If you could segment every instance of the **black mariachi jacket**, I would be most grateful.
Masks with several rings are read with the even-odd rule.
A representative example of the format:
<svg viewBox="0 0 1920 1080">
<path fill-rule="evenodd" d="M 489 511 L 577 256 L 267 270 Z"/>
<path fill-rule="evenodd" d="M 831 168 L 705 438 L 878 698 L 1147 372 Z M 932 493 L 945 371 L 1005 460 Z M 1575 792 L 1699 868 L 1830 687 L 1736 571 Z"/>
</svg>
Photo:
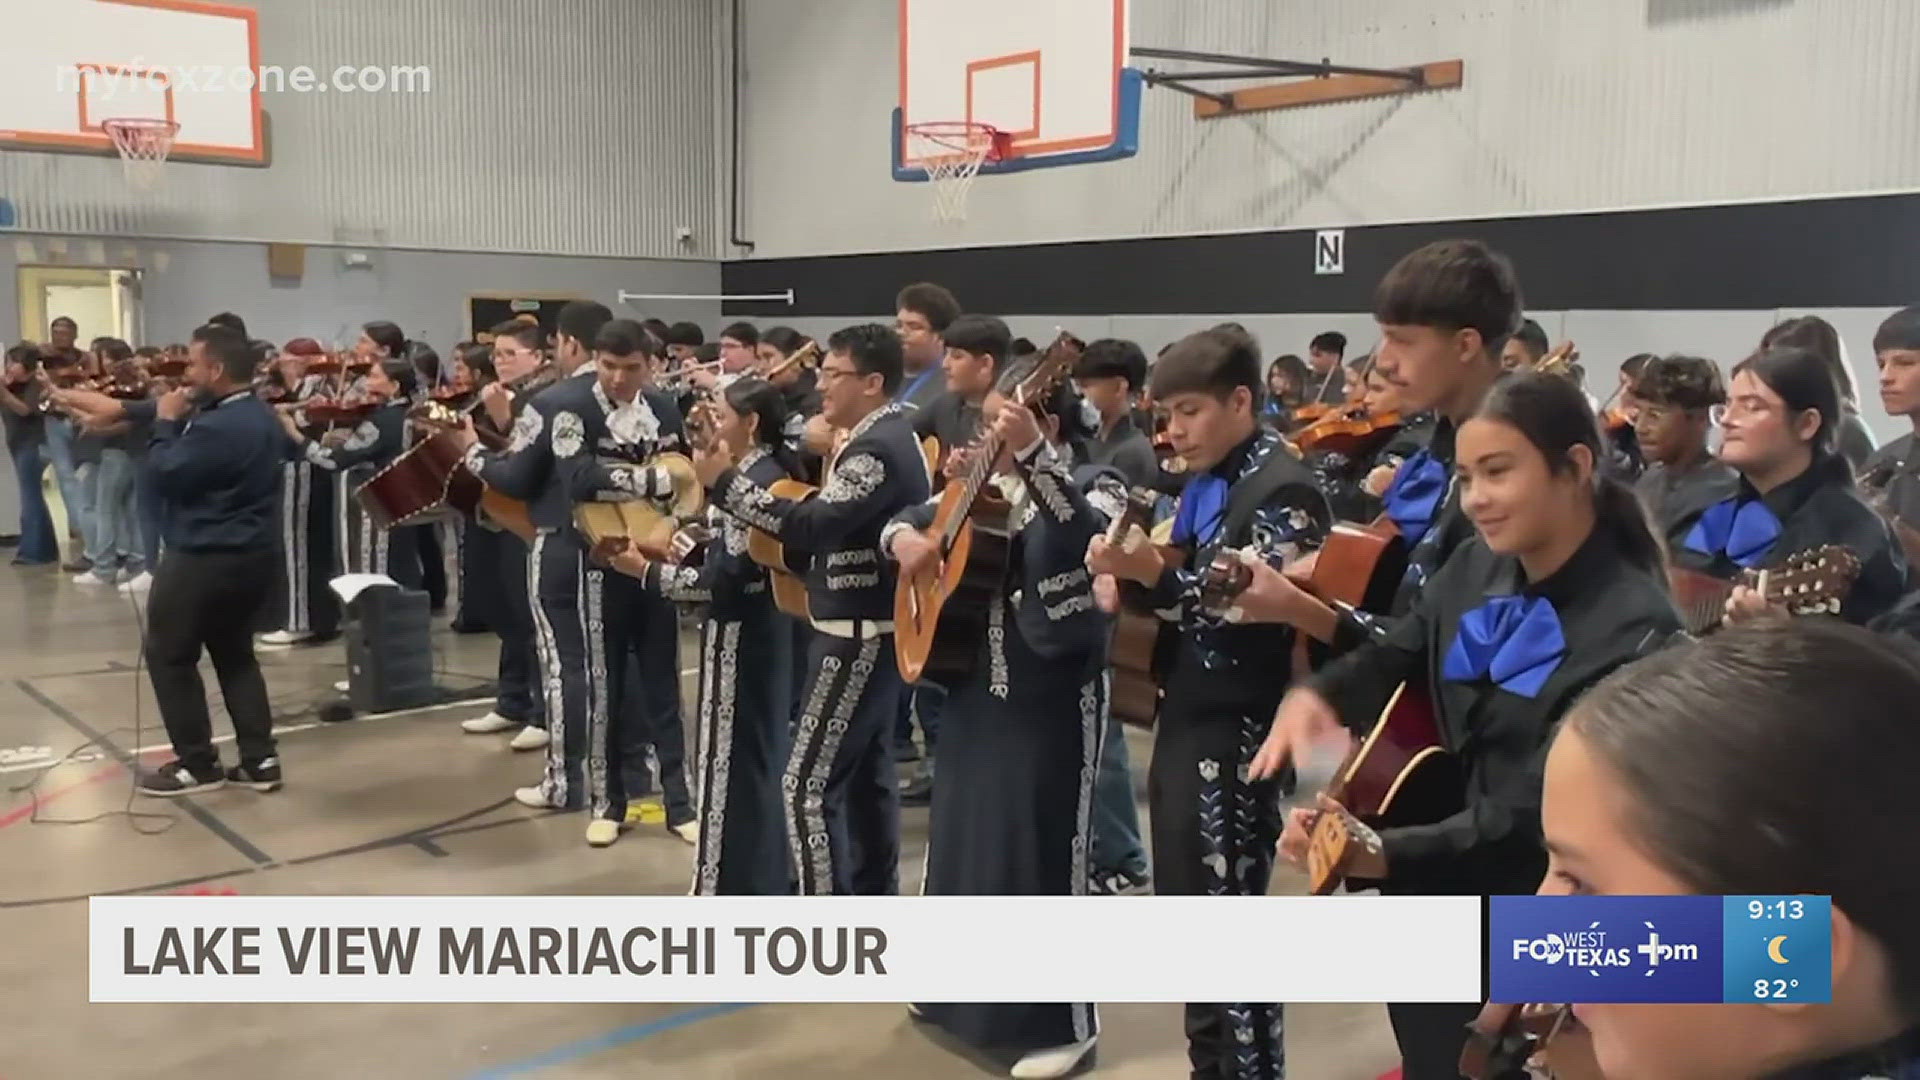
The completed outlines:
<svg viewBox="0 0 1920 1080">
<path fill-rule="evenodd" d="M 1018 484 L 995 480 L 1015 500 L 1011 568 L 1003 584 L 1017 631 L 1036 654 L 1053 659 L 1078 661 L 1085 667 L 1104 661 L 1111 620 L 1096 607 L 1085 556 L 1088 545 L 1125 506 L 1126 484 L 1117 472 L 1094 468 L 1076 477 L 1064 456 L 1043 441 L 1015 460 Z M 881 548 L 891 560 L 891 541 L 901 530 L 926 530 L 934 520 L 937 498 L 902 510 L 881 532 Z M 997 665 L 989 662 L 982 675 L 1005 669 L 1004 655 Z M 1077 685 L 1087 680 L 1082 670 L 1071 680 Z"/>
<path fill-rule="evenodd" d="M 778 538 L 784 546 L 813 555 L 806 579 L 811 616 L 816 620 L 892 620 L 895 574 L 878 549 L 881 529 L 902 509 L 927 499 L 931 487 L 922 451 L 902 404 L 895 400 L 856 423 L 817 495 L 803 500 L 781 499 L 734 467 L 722 472 L 711 489 L 710 500 L 731 515 Z"/>
<path fill-rule="evenodd" d="M 397 396 L 376 409 L 351 432 L 343 443 L 337 446 L 327 446 L 318 440 L 308 441 L 305 450 L 305 459 L 318 467 L 343 475 L 358 469 L 364 472 L 377 470 L 391 463 L 405 448 L 406 419 L 409 403 L 405 396 Z"/>
<path fill-rule="evenodd" d="M 1364 490 L 1364 480 L 1376 468 L 1383 465 L 1396 469 L 1413 455 L 1426 448 L 1435 424 L 1433 415 L 1424 413 L 1410 418 L 1385 443 L 1368 453 L 1354 456 L 1328 451 L 1309 454 L 1308 462 L 1327 497 L 1336 520 L 1361 523 L 1371 522 L 1383 512 L 1383 499 Z"/>
<path fill-rule="evenodd" d="M 1293 455 L 1276 432 L 1261 428 L 1212 469 L 1188 479 L 1175 520 L 1173 543 L 1187 554 L 1184 567 L 1167 566 L 1149 593 L 1149 604 L 1160 618 L 1175 625 L 1175 639 L 1165 684 L 1167 705 L 1185 715 L 1216 715 L 1224 722 L 1238 722 L 1243 716 L 1273 710 L 1290 681 L 1294 628 L 1281 624 L 1237 624 L 1224 621 L 1220 612 L 1206 610 L 1201 603 L 1202 573 L 1217 552 L 1227 549 L 1251 549 L 1277 568 L 1319 548 L 1331 527 L 1331 512 L 1309 469 Z M 1253 482 L 1269 488 L 1246 524 L 1230 534 L 1227 512 L 1234 489 Z M 1224 500 L 1204 493 L 1228 487 Z M 1192 536 L 1180 522 L 1191 522 Z"/>
<path fill-rule="evenodd" d="M 1544 753 L 1556 725 L 1571 703 L 1605 674 L 1676 637 L 1682 626 L 1659 573 L 1630 564 L 1603 524 L 1559 570 L 1538 583 L 1527 583 L 1517 558 L 1493 554 L 1478 538 L 1462 546 L 1430 580 L 1415 608 L 1368 644 L 1336 659 L 1307 680 L 1361 736 L 1366 735 L 1400 682 L 1431 687 L 1443 740 L 1462 768 L 1466 780 L 1465 809 L 1439 822 L 1381 831 L 1391 873 L 1385 886 L 1394 893 L 1493 894 L 1534 892 L 1546 868 L 1539 819 Z M 1525 624 L 1507 647 L 1489 654 L 1489 620 L 1505 607 L 1512 618 L 1542 619 L 1540 601 L 1564 648 L 1550 649 L 1552 631 L 1531 637 Z"/>
<path fill-rule="evenodd" d="M 650 562 L 642 585 L 649 591 L 679 603 L 709 604 L 708 617 L 721 622 L 735 622 L 772 612 L 768 575 L 747 553 L 748 526 L 730 515 L 712 510 L 709 520 L 715 532 L 707 542 L 704 559 L 699 567 Z M 736 469 L 754 483 L 764 487 L 790 476 L 776 458 L 757 447 L 737 464 Z"/>
<path fill-rule="evenodd" d="M 517 418 L 508 450 L 492 454 L 476 443 L 464 461 L 486 484 L 505 495 L 528 502 L 531 520 L 542 531 L 578 538 L 573 521 L 574 504 L 587 500 L 618 501 L 669 495 L 671 485 L 654 470 L 637 466 L 663 448 L 677 447 L 681 441 L 678 413 L 658 395 L 643 393 L 625 406 L 616 406 L 602 388 L 591 365 L 539 392 Z"/>
<path fill-rule="evenodd" d="M 1854 486 L 1847 460 L 1834 453 L 1817 456 L 1807 470 L 1762 496 L 1743 476 L 1732 501 L 1717 505 L 1755 515 L 1762 505 L 1778 525 L 1778 538 L 1756 550 L 1738 543 L 1738 537 L 1727 545 L 1740 548 L 1730 555 L 1704 527 L 1716 512 L 1712 507 L 1671 553 L 1676 565 L 1730 580 L 1747 568 L 1773 568 L 1795 553 L 1830 545 L 1847 548 L 1860 560 L 1861 572 L 1842 604 L 1840 616 L 1848 622 L 1863 625 L 1895 607 L 1906 590 L 1908 570 L 1905 556 L 1882 518 L 1863 502 Z"/>
</svg>

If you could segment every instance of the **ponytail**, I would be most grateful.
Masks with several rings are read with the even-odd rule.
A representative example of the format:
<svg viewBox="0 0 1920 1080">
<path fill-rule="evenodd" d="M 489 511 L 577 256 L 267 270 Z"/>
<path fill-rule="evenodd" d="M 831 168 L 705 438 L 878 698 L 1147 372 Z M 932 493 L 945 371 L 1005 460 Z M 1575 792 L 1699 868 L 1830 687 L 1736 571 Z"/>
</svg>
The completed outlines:
<svg viewBox="0 0 1920 1080">
<path fill-rule="evenodd" d="M 1664 589 L 1667 585 L 1665 545 L 1653 528 L 1645 506 L 1635 492 L 1617 477 L 1598 471 L 1596 466 L 1595 518 L 1597 528 L 1608 530 L 1613 543 L 1629 563 L 1656 576 Z"/>
</svg>

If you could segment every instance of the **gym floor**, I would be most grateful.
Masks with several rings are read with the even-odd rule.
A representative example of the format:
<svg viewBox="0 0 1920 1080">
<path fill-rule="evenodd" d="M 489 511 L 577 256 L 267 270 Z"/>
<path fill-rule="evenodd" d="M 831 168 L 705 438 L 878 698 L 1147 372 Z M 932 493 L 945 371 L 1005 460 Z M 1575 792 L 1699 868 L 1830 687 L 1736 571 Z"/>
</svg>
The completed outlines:
<svg viewBox="0 0 1920 1080">
<path fill-rule="evenodd" d="M 533 812 L 511 803 L 510 790 L 537 777 L 538 755 L 513 755 L 500 737 L 462 735 L 456 721 L 486 711 L 484 703 L 321 725 L 311 711 L 346 673 L 340 644 L 261 655 L 281 729 L 287 788 L 269 796 L 232 788 L 190 800 L 133 799 L 129 807 L 131 755 L 151 765 L 169 756 L 144 674 L 135 671 L 140 641 L 130 600 L 107 590 L 78 587 L 51 570 L 0 571 L 0 647 L 0 928 L 0 1010 L 12 1035 L 0 1049 L 3 1080 L 140 1075 L 145 1080 L 242 1075 L 297 1080 L 355 1077 L 468 1080 L 514 1077 L 591 1080 L 644 1074 L 681 1080 L 866 1076 L 950 1080 L 1005 1074 L 934 1040 L 897 1005 L 88 1005 L 86 896 L 97 893 L 382 894 L 685 894 L 692 850 L 658 825 L 639 825 L 610 850 L 588 849 L 577 817 Z M 1396 1063 L 1380 1006 L 1298 1006 L 1287 1013 L 1290 1073 L 1305 1080 L 1374 1080 Z M 1178 1007 L 1169 1004 L 1103 1007 L 1097 1075 L 1134 1080 L 1186 1074 Z M 496 639 L 441 630 L 435 635 L 447 684 L 492 673 Z M 918 881 L 926 831 L 925 810 L 906 811 L 904 882 Z M 1149 739 L 1132 733 L 1136 780 L 1142 784 Z M 1274 891 L 1300 892 L 1300 879 L 1283 873 Z M 228 729 L 215 697 L 215 730 Z"/>
</svg>

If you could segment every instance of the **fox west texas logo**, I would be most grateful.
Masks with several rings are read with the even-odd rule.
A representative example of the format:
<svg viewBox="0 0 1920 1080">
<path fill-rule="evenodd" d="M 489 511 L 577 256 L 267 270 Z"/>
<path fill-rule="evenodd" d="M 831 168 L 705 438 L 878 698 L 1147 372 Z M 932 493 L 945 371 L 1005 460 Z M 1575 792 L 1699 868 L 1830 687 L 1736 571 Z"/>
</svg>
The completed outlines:
<svg viewBox="0 0 1920 1080">
<path fill-rule="evenodd" d="M 1554 932 L 1536 938 L 1515 938 L 1512 943 L 1512 958 L 1586 970 L 1597 978 L 1603 969 L 1619 969 L 1645 965 L 1645 976 L 1652 976 L 1662 963 L 1699 961 L 1699 947 L 1695 944 L 1682 944 L 1662 941 L 1653 922 L 1643 920 L 1646 938 L 1638 945 L 1627 945 L 1601 928 L 1600 921 L 1592 921 L 1585 929 Z"/>
</svg>

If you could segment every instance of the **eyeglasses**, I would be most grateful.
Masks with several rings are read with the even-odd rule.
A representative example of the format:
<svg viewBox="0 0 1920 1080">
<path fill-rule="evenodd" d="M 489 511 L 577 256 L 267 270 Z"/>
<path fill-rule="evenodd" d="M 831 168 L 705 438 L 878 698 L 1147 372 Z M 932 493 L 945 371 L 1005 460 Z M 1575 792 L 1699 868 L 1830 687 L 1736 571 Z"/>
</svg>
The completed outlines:
<svg viewBox="0 0 1920 1080">
<path fill-rule="evenodd" d="M 1709 416 L 1714 425 L 1720 425 L 1730 418 L 1749 418 L 1758 419 L 1774 412 L 1774 407 L 1763 398 L 1749 395 L 1737 398 L 1729 402 L 1712 406 L 1709 411 Z"/>
<path fill-rule="evenodd" d="M 818 371 L 817 381 L 823 384 L 836 381 L 842 378 L 851 377 L 860 374 L 855 370 L 850 368 L 828 367 L 820 367 Z"/>
</svg>

